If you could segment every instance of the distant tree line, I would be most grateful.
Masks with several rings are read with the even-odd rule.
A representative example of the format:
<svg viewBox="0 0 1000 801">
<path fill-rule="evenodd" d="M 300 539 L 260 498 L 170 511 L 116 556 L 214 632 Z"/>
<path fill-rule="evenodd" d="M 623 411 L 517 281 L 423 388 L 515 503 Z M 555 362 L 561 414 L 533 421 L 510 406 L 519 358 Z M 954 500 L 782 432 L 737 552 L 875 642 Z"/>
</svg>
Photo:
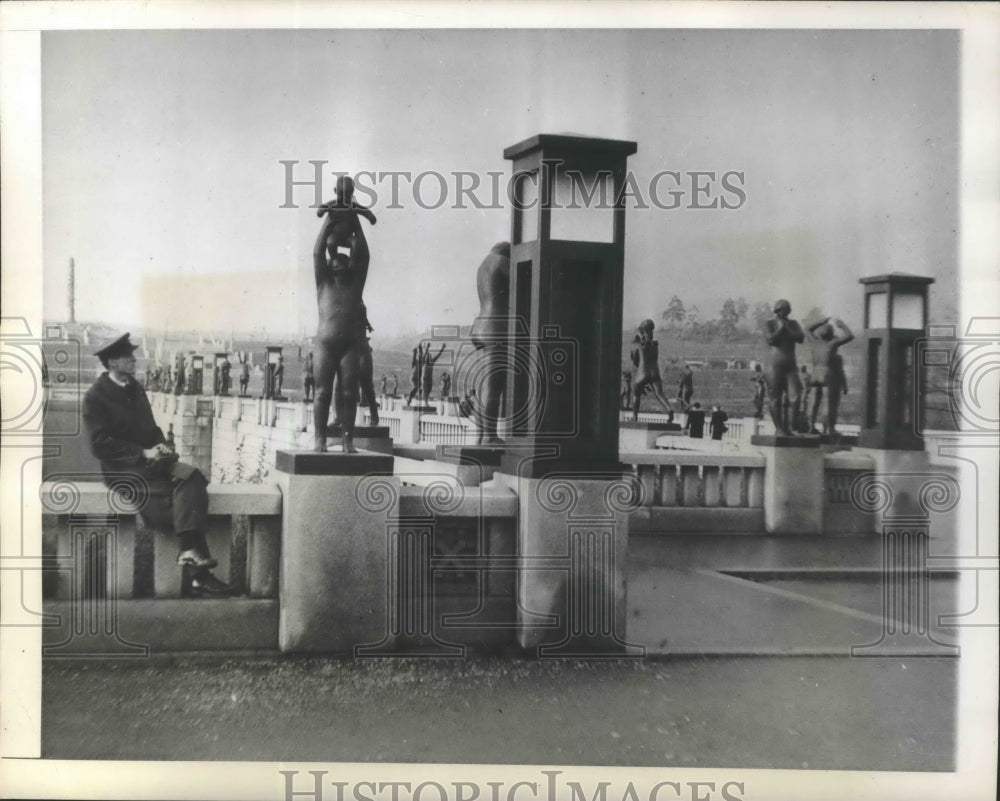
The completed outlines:
<svg viewBox="0 0 1000 801">
<path fill-rule="evenodd" d="M 661 316 L 663 323 L 661 328 L 679 335 L 682 339 L 694 342 L 714 342 L 755 343 L 759 341 L 766 321 L 772 316 L 772 301 L 758 301 L 751 306 L 744 297 L 726 298 L 715 318 L 707 318 L 695 304 L 686 305 L 679 296 L 673 295 Z M 822 315 L 820 308 L 814 307 L 800 319 L 805 320 L 819 319 Z"/>
</svg>

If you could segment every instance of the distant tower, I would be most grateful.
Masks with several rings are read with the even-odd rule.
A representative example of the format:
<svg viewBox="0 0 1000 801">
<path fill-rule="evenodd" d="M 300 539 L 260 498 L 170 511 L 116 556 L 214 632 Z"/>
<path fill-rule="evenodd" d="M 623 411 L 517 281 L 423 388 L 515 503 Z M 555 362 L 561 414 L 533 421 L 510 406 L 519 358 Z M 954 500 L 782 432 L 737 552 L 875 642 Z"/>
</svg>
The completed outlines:
<svg viewBox="0 0 1000 801">
<path fill-rule="evenodd" d="M 75 323 L 75 263 L 72 256 L 69 261 L 68 295 L 69 315 L 69 323 Z"/>
</svg>

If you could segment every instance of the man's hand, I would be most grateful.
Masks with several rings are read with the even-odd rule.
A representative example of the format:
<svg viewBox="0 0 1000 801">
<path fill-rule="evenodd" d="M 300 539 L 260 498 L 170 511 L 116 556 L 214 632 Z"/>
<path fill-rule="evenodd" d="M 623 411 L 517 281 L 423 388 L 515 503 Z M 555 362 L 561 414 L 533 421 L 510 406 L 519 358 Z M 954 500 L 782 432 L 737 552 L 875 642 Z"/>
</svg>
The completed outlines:
<svg viewBox="0 0 1000 801">
<path fill-rule="evenodd" d="M 153 461 L 165 461 L 173 458 L 177 458 L 176 452 L 168 445 L 164 443 L 160 443 L 149 449 L 145 449 L 143 452 L 144 457 Z"/>
</svg>

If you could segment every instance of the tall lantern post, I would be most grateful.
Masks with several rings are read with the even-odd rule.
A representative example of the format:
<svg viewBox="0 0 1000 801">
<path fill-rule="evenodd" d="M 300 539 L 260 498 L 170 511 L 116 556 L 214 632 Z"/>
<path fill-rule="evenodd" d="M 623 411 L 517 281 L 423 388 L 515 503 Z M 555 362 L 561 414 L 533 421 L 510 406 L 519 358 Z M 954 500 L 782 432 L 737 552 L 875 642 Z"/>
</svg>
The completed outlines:
<svg viewBox="0 0 1000 801">
<path fill-rule="evenodd" d="M 898 273 L 891 273 L 859 279 L 864 288 L 864 330 L 862 340 L 864 359 L 861 430 L 858 443 L 860 447 L 882 450 L 923 450 L 922 423 L 923 371 L 917 369 L 915 362 L 917 341 L 925 335 L 928 318 L 928 288 L 935 280 L 929 277 Z"/>
</svg>

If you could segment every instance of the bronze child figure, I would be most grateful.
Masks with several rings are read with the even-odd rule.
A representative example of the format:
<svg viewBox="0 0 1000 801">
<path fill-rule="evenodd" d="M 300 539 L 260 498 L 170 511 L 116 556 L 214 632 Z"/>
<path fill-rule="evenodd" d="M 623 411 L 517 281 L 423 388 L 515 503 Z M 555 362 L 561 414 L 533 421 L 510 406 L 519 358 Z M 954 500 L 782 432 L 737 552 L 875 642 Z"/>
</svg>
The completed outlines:
<svg viewBox="0 0 1000 801">
<path fill-rule="evenodd" d="M 811 430 L 816 431 L 816 422 L 825 387 L 827 391 L 827 413 L 824 425 L 824 433 L 832 438 L 836 436 L 836 425 L 841 395 L 848 392 L 846 376 L 843 365 L 843 359 L 838 348 L 854 339 L 853 333 L 841 319 L 828 318 L 809 326 L 809 333 L 822 346 L 822 355 L 818 360 L 812 378 L 812 386 L 815 390 L 810 420 Z"/>
</svg>

